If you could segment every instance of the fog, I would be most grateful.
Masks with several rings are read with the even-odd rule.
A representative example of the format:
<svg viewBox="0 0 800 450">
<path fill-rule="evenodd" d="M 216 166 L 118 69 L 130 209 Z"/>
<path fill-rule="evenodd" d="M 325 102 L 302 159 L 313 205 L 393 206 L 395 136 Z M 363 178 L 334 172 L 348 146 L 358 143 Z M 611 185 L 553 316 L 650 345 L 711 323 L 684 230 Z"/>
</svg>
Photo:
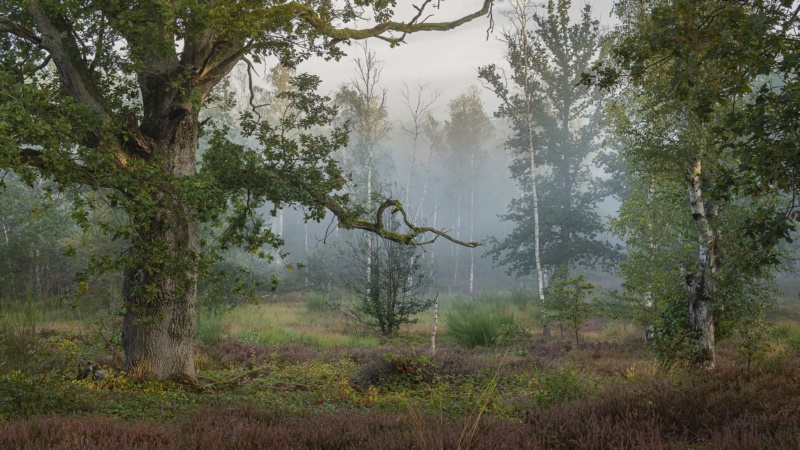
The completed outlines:
<svg viewBox="0 0 800 450">
<path fill-rule="evenodd" d="M 337 88 L 354 83 L 359 74 L 355 60 L 363 61 L 371 53 L 377 60 L 378 75 L 375 89 L 381 98 L 385 95 L 388 133 L 377 141 L 373 149 L 374 171 L 371 175 L 373 206 L 378 197 L 392 197 L 402 201 L 415 225 L 435 227 L 462 241 L 476 241 L 482 245 L 474 249 L 465 248 L 441 238 L 423 247 L 422 258 L 434 280 L 433 288 L 442 292 L 475 295 L 488 291 L 521 289 L 534 290 L 537 283 L 532 275 L 507 274 L 509 267 L 496 264 L 488 252 L 517 226 L 516 222 L 501 220 L 513 200 L 524 195 L 509 169 L 514 156 L 505 143 L 514 135 L 511 125 L 506 119 L 494 117 L 498 102 L 493 93 L 481 86 L 474 70 L 470 85 L 448 97 L 429 80 L 406 80 L 390 74 L 389 68 L 373 45 L 361 47 L 349 61 L 351 78 Z M 338 230 L 335 218 L 330 213 L 322 223 L 303 223 L 302 212 L 287 210 L 272 220 L 272 229 L 284 238 L 288 255 L 282 262 L 288 265 L 309 265 L 296 273 L 284 276 L 284 289 L 297 289 L 299 285 L 338 284 L 344 275 L 338 272 L 334 261 L 340 260 L 350 244 L 360 232 Z M 479 145 L 470 150 L 458 147 L 447 141 L 447 129 L 453 119 L 448 110 L 452 100 L 469 92 L 477 93 L 484 116 L 490 123 Z M 350 161 L 358 152 L 358 133 L 351 125 L 350 145 L 338 156 L 346 173 L 352 174 L 354 180 L 346 189 L 362 202 L 366 202 L 366 168 Z M 414 140 L 414 110 L 419 111 L 422 106 L 436 124 L 441 142 L 419 130 L 416 144 Z M 620 281 L 609 272 L 591 270 L 587 272 L 592 281 L 606 288 L 618 287 Z M 597 211 L 603 217 L 614 215 L 620 202 L 608 196 Z M 593 176 L 604 176 L 603 169 L 592 162 L 595 152 L 583 162 Z M 599 239 L 613 241 L 610 236 L 604 235 Z M 586 267 L 576 267 L 580 271 L 587 271 Z M 542 167 L 542 175 L 549 169 Z"/>
<path fill-rule="evenodd" d="M 469 293 L 470 251 L 474 257 L 474 294 L 485 290 L 534 289 L 535 281 L 532 276 L 517 277 L 506 274 L 508 267 L 497 266 L 487 254 L 492 247 L 492 239 L 502 240 L 514 229 L 516 223 L 500 220 L 512 200 L 522 194 L 508 170 L 513 158 L 505 144 L 512 132 L 509 123 L 494 116 L 501 103 L 495 94 L 482 86 L 478 76 L 478 67 L 493 64 L 508 72 L 505 60 L 506 44 L 501 41 L 501 32 L 509 26 L 506 3 L 500 2 L 495 6 L 492 29 L 488 20 L 480 18 L 447 33 L 432 32 L 409 35 L 405 43 L 393 48 L 381 40 L 369 41 L 366 51 L 374 53 L 380 65 L 379 89 L 385 92 L 390 132 L 375 148 L 377 177 L 382 192 L 403 200 L 407 210 L 420 211 L 414 221 L 419 225 L 433 226 L 463 240 L 474 240 L 483 244 L 474 250 L 463 248 L 441 239 L 425 247 L 424 254 L 435 267 L 435 288 L 450 292 Z M 436 96 L 429 113 L 443 126 L 448 120 L 448 103 L 472 87 L 476 87 L 485 113 L 492 121 L 492 130 L 480 150 L 482 157 L 473 175 L 461 180 L 443 154 L 443 149 L 435 149 L 423 142 L 417 143 L 416 162 L 412 165 L 413 142 L 407 131 L 412 121 L 409 103 L 403 96 L 404 90 L 415 94 L 420 85 L 425 86 L 424 96 Z M 282 232 L 289 255 L 284 262 L 289 264 L 304 263 L 312 253 L 325 251 L 326 247 L 341 247 L 342 232 L 335 231 L 335 219 L 330 217 L 320 224 L 302 223 L 302 214 L 286 211 L 282 228 L 276 221 L 272 228 Z M 358 43 L 344 48 L 348 56 L 336 62 L 313 58 L 298 67 L 298 71 L 318 74 L 322 78 L 321 91 L 333 97 L 340 88 L 359 77 L 355 60 L 364 58 L 364 50 Z M 435 10 L 431 20 L 443 21 L 466 14 L 480 6 L 480 0 L 443 4 L 441 10 Z M 611 1 L 591 2 L 594 17 L 603 25 L 611 23 Z M 591 271 L 589 276 L 595 283 L 611 288 L 619 286 L 619 280 L 610 273 Z M 598 205 L 598 213 L 603 217 L 614 216 L 620 201 L 608 197 Z M 595 176 L 603 177 L 605 172 L 588 158 L 585 163 Z M 575 3 L 569 11 L 573 21 L 579 20 L 583 3 Z M 470 188 L 474 189 L 474 207 L 468 208 L 463 197 Z M 602 239 L 616 242 L 612 236 L 604 235 Z M 404 192 L 410 176 L 410 192 Z M 397 17 L 409 12 L 399 9 Z M 349 189 L 358 189 L 356 181 Z"/>
</svg>

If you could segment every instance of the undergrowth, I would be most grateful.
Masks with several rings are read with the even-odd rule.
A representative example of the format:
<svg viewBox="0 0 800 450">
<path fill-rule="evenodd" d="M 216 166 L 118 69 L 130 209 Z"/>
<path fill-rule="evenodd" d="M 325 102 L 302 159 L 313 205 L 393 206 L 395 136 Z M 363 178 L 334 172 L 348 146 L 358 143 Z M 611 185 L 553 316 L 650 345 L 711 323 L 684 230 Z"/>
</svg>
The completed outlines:
<svg viewBox="0 0 800 450">
<path fill-rule="evenodd" d="M 443 344 L 432 357 L 426 345 L 399 341 L 373 342 L 369 345 L 328 345 L 319 341 L 255 338 L 267 335 L 258 331 L 245 341 L 247 330 L 237 328 L 227 315 L 224 332 L 201 335 L 196 349 L 197 381 L 193 383 L 139 381 L 128 379 L 109 355 L 106 335 L 95 330 L 42 331 L 39 318 L 13 328 L 5 315 L 0 343 L 4 358 L 0 373 L 0 448 L 119 449 L 186 448 L 223 449 L 272 448 L 710 448 L 800 448 L 800 363 L 794 342 L 799 333 L 793 323 L 778 324 L 765 333 L 769 349 L 753 367 L 740 363 L 736 341 L 721 345 L 719 369 L 703 373 L 681 363 L 659 363 L 640 339 L 597 340 L 576 346 L 566 340 L 533 338 L 518 328 L 506 338 L 516 345 L 500 349 L 484 346 L 469 349 L 459 344 Z M 102 379 L 74 379 L 85 362 L 92 361 L 106 373 Z M 18 336 L 24 336 L 25 357 L 16 361 L 8 355 L 21 344 Z M 312 314 L 324 321 L 329 312 L 318 310 Z M 309 315 L 308 303 L 298 302 L 297 308 Z M 263 320 L 278 320 L 264 312 Z"/>
</svg>

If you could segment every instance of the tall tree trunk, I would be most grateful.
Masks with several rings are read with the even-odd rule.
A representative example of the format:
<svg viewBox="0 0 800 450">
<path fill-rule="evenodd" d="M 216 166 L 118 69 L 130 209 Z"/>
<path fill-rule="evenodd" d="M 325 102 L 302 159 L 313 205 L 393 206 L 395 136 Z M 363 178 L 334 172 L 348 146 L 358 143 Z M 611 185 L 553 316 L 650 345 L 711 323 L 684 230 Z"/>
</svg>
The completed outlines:
<svg viewBox="0 0 800 450">
<path fill-rule="evenodd" d="M 536 105 L 534 91 L 535 87 L 531 85 L 530 67 L 532 51 L 527 30 L 532 4 L 529 0 L 515 0 L 511 2 L 512 16 L 516 21 L 514 32 L 520 48 L 522 57 L 522 88 L 524 96 L 524 106 L 517 111 L 518 119 L 524 122 L 527 126 L 528 139 L 531 173 L 531 190 L 534 225 L 534 256 L 537 276 L 538 292 L 541 309 L 542 330 L 545 337 L 550 335 L 548 315 L 545 307 L 544 284 L 544 273 L 540 253 L 540 231 L 538 197 L 536 177 L 536 167 L 535 126 L 533 114 Z"/>
<path fill-rule="evenodd" d="M 454 269 L 453 278 L 452 291 L 457 291 L 457 285 L 459 265 L 459 246 L 454 246 Z M 461 194 L 459 191 L 458 195 L 457 206 L 457 218 L 455 226 L 454 226 L 457 239 L 460 239 L 461 213 Z"/>
<path fill-rule="evenodd" d="M 368 157 L 367 196 L 366 203 L 368 212 L 371 210 L 372 177 L 373 165 L 373 158 L 372 145 L 368 149 Z M 371 286 L 372 272 L 372 252 L 373 242 L 371 238 L 367 240 L 367 255 L 366 276 L 367 286 Z"/>
<path fill-rule="evenodd" d="M 700 243 L 697 265 L 694 273 L 688 275 L 686 280 L 690 298 L 689 304 L 690 328 L 696 343 L 694 362 L 699 364 L 708 369 L 713 369 L 715 365 L 715 333 L 713 307 L 713 301 L 716 290 L 715 275 L 720 271 L 721 263 L 716 234 L 709 222 L 710 209 L 704 200 L 702 194 L 702 161 L 698 158 L 689 170 L 687 178 L 689 186 L 690 204 Z"/>
<path fill-rule="evenodd" d="M 137 238 L 130 250 L 133 262 L 125 267 L 123 273 L 123 297 L 125 308 L 123 327 L 123 345 L 128 373 L 137 377 L 158 379 L 195 377 L 195 371 L 192 344 L 196 328 L 197 278 L 199 249 L 198 242 L 199 223 L 194 212 L 169 182 L 165 182 L 155 197 L 160 203 L 156 209 L 144 208 L 148 212 L 139 217 L 131 217 L 137 232 Z M 199 125 L 197 112 L 188 112 L 187 116 L 169 128 L 169 132 L 158 144 L 167 178 L 188 176 L 196 173 L 196 158 Z M 165 262 L 159 268 L 158 260 Z"/>
<path fill-rule="evenodd" d="M 531 164 L 532 200 L 534 224 L 534 248 L 537 276 L 538 292 L 541 308 L 542 331 L 544 336 L 550 336 L 548 316 L 545 305 L 544 286 L 544 272 L 541 260 L 540 245 L 540 235 L 539 212 L 536 176 L 535 150 L 534 141 L 533 124 L 529 122 L 529 134 L 530 156 Z"/>
<path fill-rule="evenodd" d="M 471 164 L 470 198 L 470 225 L 469 238 L 470 242 L 474 241 L 474 199 L 475 195 L 474 188 L 475 181 L 474 170 L 474 162 L 475 156 L 473 151 L 471 155 L 470 166 Z M 474 296 L 474 247 L 470 251 L 470 263 L 469 286 L 469 294 Z"/>
<path fill-rule="evenodd" d="M 432 284 L 435 282 L 435 274 L 434 267 L 436 263 L 436 242 L 434 241 L 430 246 L 431 255 L 430 256 L 430 260 L 431 260 L 429 276 Z M 437 222 L 438 206 L 438 197 L 435 203 L 433 217 L 433 228 L 436 229 Z"/>
<path fill-rule="evenodd" d="M 307 261 L 309 257 L 308 237 L 309 233 L 308 232 L 308 222 L 304 220 L 304 257 Z M 305 271 L 304 280 L 304 286 L 307 287 L 309 282 L 308 277 L 308 271 Z"/>
</svg>

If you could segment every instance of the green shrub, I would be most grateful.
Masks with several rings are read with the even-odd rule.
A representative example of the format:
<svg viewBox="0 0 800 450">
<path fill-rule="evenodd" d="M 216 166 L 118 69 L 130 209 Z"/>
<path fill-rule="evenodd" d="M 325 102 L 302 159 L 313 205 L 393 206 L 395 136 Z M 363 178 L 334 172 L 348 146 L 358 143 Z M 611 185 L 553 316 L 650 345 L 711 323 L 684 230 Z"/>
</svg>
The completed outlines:
<svg viewBox="0 0 800 450">
<path fill-rule="evenodd" d="M 402 354 L 388 353 L 383 357 L 387 364 L 387 373 L 383 377 L 382 383 L 397 384 L 404 386 L 411 386 L 430 381 L 435 371 L 435 365 L 428 359 L 415 353 L 411 354 Z"/>
<path fill-rule="evenodd" d="M 548 408 L 560 403 L 587 398 L 593 393 L 597 391 L 597 387 L 593 381 L 578 370 L 575 366 L 568 365 L 557 369 L 541 373 L 538 377 L 537 387 L 534 391 L 534 398 L 538 406 L 542 408 Z"/>
<path fill-rule="evenodd" d="M 454 306 L 445 316 L 445 320 L 448 330 L 448 334 L 461 344 L 468 347 L 483 346 L 493 346 L 498 344 L 498 339 L 504 326 L 508 327 L 516 323 L 513 313 L 505 312 L 489 306 L 471 303 L 462 303 Z"/>
<path fill-rule="evenodd" d="M 502 324 L 498 330 L 498 334 L 496 342 L 498 346 L 505 347 L 519 347 L 524 344 L 524 340 L 531 337 L 530 331 L 516 323 Z"/>
</svg>

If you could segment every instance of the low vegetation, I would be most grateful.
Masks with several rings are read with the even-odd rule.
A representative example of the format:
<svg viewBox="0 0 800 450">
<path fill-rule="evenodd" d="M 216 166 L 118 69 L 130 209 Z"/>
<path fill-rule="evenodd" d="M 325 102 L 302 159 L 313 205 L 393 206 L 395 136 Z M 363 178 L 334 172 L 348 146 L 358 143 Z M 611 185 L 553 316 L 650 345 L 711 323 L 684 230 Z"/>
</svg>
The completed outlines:
<svg viewBox="0 0 800 450">
<path fill-rule="evenodd" d="M 0 341 L 0 448 L 28 449 L 173 448 L 667 448 L 795 448 L 800 439 L 800 328 L 795 321 L 785 319 L 765 329 L 762 350 L 745 363 L 737 337 L 722 345 L 719 370 L 709 373 L 682 363 L 659 363 L 642 339 L 639 327 L 613 320 L 593 317 L 584 324 L 578 347 L 572 337 L 546 339 L 527 330 L 538 330 L 539 310 L 515 302 L 516 295 L 493 294 L 470 299 L 441 296 L 444 320 L 435 357 L 428 347 L 430 313 L 421 314 L 416 325 L 407 325 L 396 338 L 380 339 L 361 333 L 344 317 L 320 305 L 320 299 L 310 295 L 285 295 L 266 303 L 201 314 L 195 361 L 200 374 L 196 382 L 135 380 L 127 377 L 113 356 L 113 344 L 97 321 L 104 313 L 87 314 L 80 320 L 54 321 L 45 304 L 3 305 Z M 481 343 L 466 340 L 452 325 L 462 326 L 465 335 L 479 335 L 483 328 L 452 321 L 452 317 L 486 317 L 489 309 L 512 321 L 494 330 L 500 334 Z M 104 373 L 77 381 L 76 374 L 90 360 Z"/>
</svg>

